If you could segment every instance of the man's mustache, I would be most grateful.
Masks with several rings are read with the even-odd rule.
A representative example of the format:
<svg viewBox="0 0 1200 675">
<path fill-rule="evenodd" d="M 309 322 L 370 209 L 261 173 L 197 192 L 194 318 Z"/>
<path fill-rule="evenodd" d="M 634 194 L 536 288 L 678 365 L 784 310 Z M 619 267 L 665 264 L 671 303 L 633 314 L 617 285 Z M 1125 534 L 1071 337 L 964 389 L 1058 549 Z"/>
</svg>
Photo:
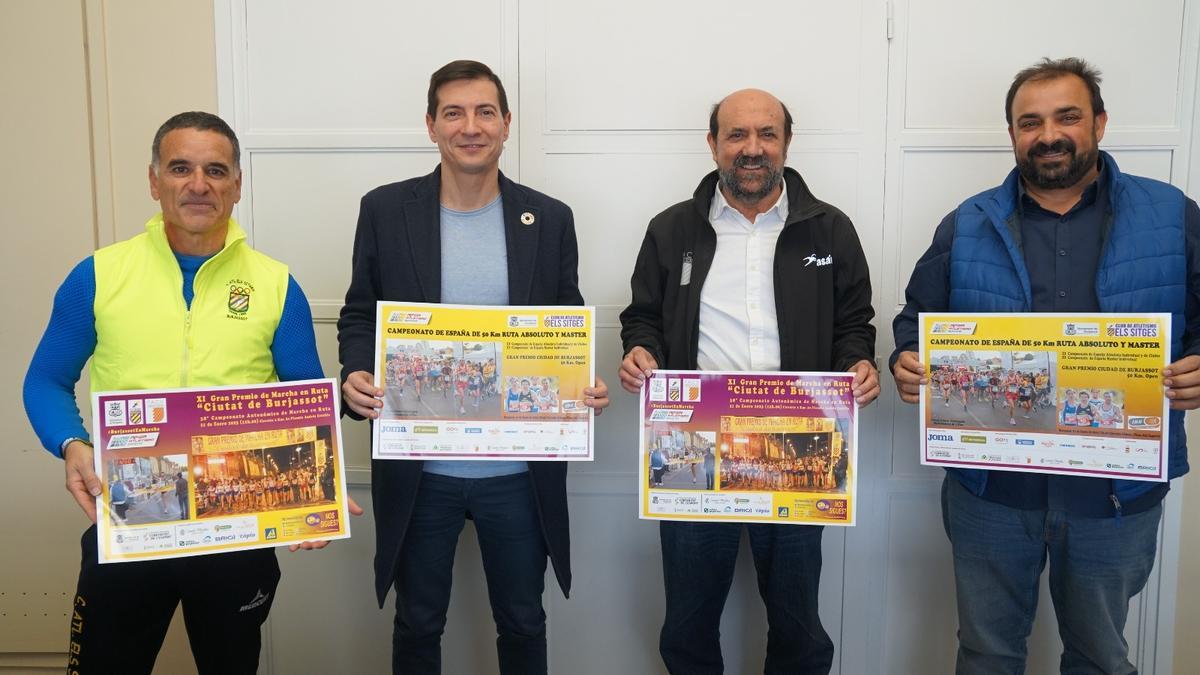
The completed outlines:
<svg viewBox="0 0 1200 675">
<path fill-rule="evenodd" d="M 739 155 L 734 162 L 734 168 L 753 169 L 761 168 L 768 165 L 766 158 L 763 155 L 752 157 L 744 155 Z"/>
<path fill-rule="evenodd" d="M 1075 144 L 1069 139 L 1059 139 L 1052 143 L 1048 144 L 1040 142 L 1031 147 L 1028 153 L 1028 157 L 1036 157 L 1059 153 L 1068 153 L 1074 155 L 1076 148 Z"/>
</svg>

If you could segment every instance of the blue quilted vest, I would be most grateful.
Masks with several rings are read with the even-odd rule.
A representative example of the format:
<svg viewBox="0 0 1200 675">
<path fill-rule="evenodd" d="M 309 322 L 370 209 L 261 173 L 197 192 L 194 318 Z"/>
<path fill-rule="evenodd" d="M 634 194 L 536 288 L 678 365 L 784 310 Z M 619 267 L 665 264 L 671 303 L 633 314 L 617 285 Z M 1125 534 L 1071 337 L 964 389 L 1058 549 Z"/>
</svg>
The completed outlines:
<svg viewBox="0 0 1200 675">
<path fill-rule="evenodd" d="M 1169 312 L 1172 316 L 1171 361 L 1180 358 L 1185 322 L 1187 267 L 1184 221 L 1185 195 L 1175 187 L 1155 180 L 1122 174 L 1110 154 L 1101 152 L 1111 212 L 1096 278 L 1096 292 L 1102 312 Z M 1014 169 L 1001 186 L 978 194 L 962 203 L 956 212 L 955 235 L 951 250 L 949 312 L 1031 312 L 1032 297 L 1029 278 L 1019 240 L 1019 222 L 1017 210 L 1019 173 Z M 1182 411 L 1169 412 L 1170 439 L 1168 472 L 1171 479 L 1188 472 L 1186 441 Z M 1113 480 L 1113 495 L 1125 502 L 1149 491 L 1156 483 L 1146 481 Z M 972 469 L 948 469 L 973 493 L 983 495 L 989 471 Z"/>
</svg>

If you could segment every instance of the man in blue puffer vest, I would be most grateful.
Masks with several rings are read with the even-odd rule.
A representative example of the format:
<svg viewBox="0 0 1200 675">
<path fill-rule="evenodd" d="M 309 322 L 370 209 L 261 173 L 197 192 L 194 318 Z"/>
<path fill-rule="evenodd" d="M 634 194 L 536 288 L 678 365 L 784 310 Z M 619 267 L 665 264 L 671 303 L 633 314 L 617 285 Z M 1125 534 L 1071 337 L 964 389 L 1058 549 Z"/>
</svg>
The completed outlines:
<svg viewBox="0 0 1200 675">
<path fill-rule="evenodd" d="M 1164 395 L 1171 401 L 1169 475 L 1173 478 L 1188 472 L 1182 411 L 1200 407 L 1200 208 L 1175 187 L 1154 180 L 1122 174 L 1111 156 L 1097 149 L 1107 121 L 1097 71 L 1082 59 L 1045 60 L 1017 74 L 1006 97 L 1006 116 L 1017 166 L 1001 185 L 966 200 L 939 224 L 930 247 L 917 263 L 906 291 L 906 306 L 893 323 L 896 346 L 890 362 L 901 399 L 913 403 L 928 380 L 917 354 L 919 312 L 1169 312 L 1172 316 L 1171 363 L 1163 372 Z M 1142 589 L 1154 564 L 1161 504 L 1170 484 L 1015 472 L 949 469 L 942 491 L 943 521 L 953 548 L 959 622 L 958 673 L 1022 673 L 1043 570 L 1049 559 L 1050 587 L 1063 645 L 1062 672 L 1134 673 L 1123 634 L 1130 598 Z"/>
</svg>

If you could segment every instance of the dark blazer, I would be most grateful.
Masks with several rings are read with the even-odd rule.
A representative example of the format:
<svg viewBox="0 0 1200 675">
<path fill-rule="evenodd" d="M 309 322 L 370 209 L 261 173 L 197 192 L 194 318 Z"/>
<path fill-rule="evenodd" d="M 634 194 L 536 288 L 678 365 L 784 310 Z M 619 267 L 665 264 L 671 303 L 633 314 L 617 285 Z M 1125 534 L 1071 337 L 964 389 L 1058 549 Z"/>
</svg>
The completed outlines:
<svg viewBox="0 0 1200 675">
<path fill-rule="evenodd" d="M 343 378 L 354 371 L 374 372 L 376 301 L 437 302 L 441 301 L 440 166 L 429 175 L 379 187 L 362 197 L 352 256 L 352 277 L 338 324 L 339 353 Z M 572 212 L 565 204 L 499 175 L 505 226 L 510 303 L 514 305 L 583 305 L 577 274 L 578 253 Z M 423 462 L 408 460 L 376 460 L 372 462 L 372 491 L 376 530 L 375 576 L 377 597 L 381 607 L 394 579 L 396 565 L 421 479 Z M 571 580 L 568 512 L 565 486 L 566 464 L 561 462 L 529 462 L 543 533 L 555 573 L 564 594 L 569 594 Z M 344 407 L 345 414 L 359 418 Z"/>
</svg>

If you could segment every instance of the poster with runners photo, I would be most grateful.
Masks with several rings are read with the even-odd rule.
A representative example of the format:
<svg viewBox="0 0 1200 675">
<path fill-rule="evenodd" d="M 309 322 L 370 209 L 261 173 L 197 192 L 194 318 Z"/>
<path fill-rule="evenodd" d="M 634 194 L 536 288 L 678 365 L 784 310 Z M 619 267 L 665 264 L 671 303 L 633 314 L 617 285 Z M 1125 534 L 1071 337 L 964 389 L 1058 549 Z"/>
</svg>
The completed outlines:
<svg viewBox="0 0 1200 675">
<path fill-rule="evenodd" d="M 92 396 L 96 472 L 104 485 L 97 501 L 97 531 L 99 558 L 102 563 L 178 557 L 349 537 L 340 431 L 339 392 L 336 382 L 331 379 L 243 386 L 96 393 Z"/>
<path fill-rule="evenodd" d="M 584 403 L 584 389 L 594 381 L 593 307 L 554 307 L 480 306 L 379 302 L 377 312 L 376 381 L 384 393 L 380 417 L 373 426 L 372 456 L 376 459 L 568 460 L 589 461 L 593 458 L 593 413 Z"/>
<path fill-rule="evenodd" d="M 921 463 L 931 465 L 1157 481 L 1167 481 L 1168 402 L 1163 393 L 1161 374 L 1169 359 L 1170 316 L 1166 314 L 920 314 L 921 356 L 929 383 L 921 389 Z"/>
<path fill-rule="evenodd" d="M 856 511 L 857 457 L 857 406 L 851 391 L 853 375 L 842 373 L 762 372 L 707 372 L 656 370 L 642 388 L 639 457 L 641 519 L 728 522 L 766 522 L 784 524 L 854 525 Z"/>
</svg>

